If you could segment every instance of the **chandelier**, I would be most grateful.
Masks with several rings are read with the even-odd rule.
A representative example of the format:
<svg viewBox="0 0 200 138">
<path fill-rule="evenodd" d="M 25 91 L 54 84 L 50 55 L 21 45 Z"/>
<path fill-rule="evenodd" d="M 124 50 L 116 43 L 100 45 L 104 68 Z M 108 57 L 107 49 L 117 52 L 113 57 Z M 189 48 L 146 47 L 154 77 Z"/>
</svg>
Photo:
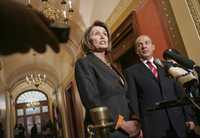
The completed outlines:
<svg viewBox="0 0 200 138">
<path fill-rule="evenodd" d="M 59 3 L 59 8 L 54 6 L 51 4 L 50 4 L 49 0 L 41 0 L 42 4 L 42 8 L 41 13 L 48 18 L 51 22 L 51 23 L 62 24 L 66 24 L 68 23 L 68 19 L 72 16 L 72 14 L 74 11 L 72 7 L 72 0 L 61 0 L 60 5 Z M 26 5 L 30 6 L 31 4 L 31 0 L 26 0 Z"/>
<path fill-rule="evenodd" d="M 30 108 L 36 109 L 34 108 L 40 105 L 40 102 L 38 101 L 32 101 L 26 104 L 27 107 L 32 107 Z"/>
<path fill-rule="evenodd" d="M 35 73 L 30 73 L 26 74 L 26 78 L 25 76 L 26 80 L 26 81 L 28 85 L 32 85 L 36 87 L 37 88 L 43 83 L 46 81 L 46 74 L 44 74 L 33 72 Z"/>
</svg>

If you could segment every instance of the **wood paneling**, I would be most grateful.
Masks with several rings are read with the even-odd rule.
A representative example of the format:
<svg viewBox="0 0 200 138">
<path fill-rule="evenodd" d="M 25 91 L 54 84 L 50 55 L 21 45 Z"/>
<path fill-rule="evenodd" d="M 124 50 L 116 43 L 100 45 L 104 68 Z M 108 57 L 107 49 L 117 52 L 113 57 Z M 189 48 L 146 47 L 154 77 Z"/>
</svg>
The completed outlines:
<svg viewBox="0 0 200 138">
<path fill-rule="evenodd" d="M 134 26 L 135 26 L 133 21 L 134 19 L 134 13 L 131 13 L 122 23 L 113 33 L 112 36 L 112 57 L 113 61 L 117 62 L 120 66 L 119 68 L 123 69 L 129 66 L 134 63 L 136 59 L 136 55 L 134 52 L 134 42 L 137 36 Z"/>
<path fill-rule="evenodd" d="M 67 117 L 68 137 L 71 138 L 84 138 L 84 134 L 83 121 L 83 116 L 80 110 L 81 108 L 81 106 L 78 102 L 76 98 L 75 83 L 75 81 L 71 81 L 73 82 L 67 88 L 65 93 L 66 103 L 65 102 L 66 106 Z"/>
<path fill-rule="evenodd" d="M 145 0 L 135 9 L 133 9 L 133 11 L 112 34 L 112 45 L 113 43 L 112 56 L 113 60 L 120 64 L 122 69 L 127 67 L 131 64 L 135 63 L 137 59 L 136 53 L 132 53 L 134 52 L 134 42 L 137 36 L 143 34 L 149 35 L 153 42 L 156 46 L 155 57 L 160 58 L 162 59 L 163 51 L 169 48 L 175 48 L 181 52 L 182 54 L 186 55 L 186 54 L 183 42 L 179 32 L 178 29 L 175 19 L 168 0 Z"/>
</svg>

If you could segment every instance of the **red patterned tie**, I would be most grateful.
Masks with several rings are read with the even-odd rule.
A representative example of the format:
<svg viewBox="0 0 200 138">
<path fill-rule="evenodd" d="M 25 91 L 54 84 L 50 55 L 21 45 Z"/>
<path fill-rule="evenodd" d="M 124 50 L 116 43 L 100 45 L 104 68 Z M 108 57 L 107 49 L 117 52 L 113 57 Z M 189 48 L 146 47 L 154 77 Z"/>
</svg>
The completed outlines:
<svg viewBox="0 0 200 138">
<path fill-rule="evenodd" d="M 155 77 L 158 78 L 158 72 L 156 67 L 149 61 L 146 62 L 146 63 Z"/>
</svg>

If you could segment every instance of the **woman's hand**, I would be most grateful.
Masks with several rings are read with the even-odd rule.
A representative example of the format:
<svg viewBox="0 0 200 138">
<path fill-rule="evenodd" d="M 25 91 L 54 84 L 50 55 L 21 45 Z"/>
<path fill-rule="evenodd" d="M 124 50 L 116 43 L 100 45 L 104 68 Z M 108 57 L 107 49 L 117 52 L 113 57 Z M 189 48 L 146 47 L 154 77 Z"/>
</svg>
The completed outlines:
<svg viewBox="0 0 200 138">
<path fill-rule="evenodd" d="M 121 129 L 127 133 L 128 133 L 130 137 L 132 137 L 137 136 L 137 138 L 142 138 L 143 137 L 142 131 L 141 131 L 140 127 L 140 123 L 136 120 L 131 120 L 129 121 L 124 121 L 120 126 Z M 142 137 L 138 137 L 141 135 Z"/>
</svg>

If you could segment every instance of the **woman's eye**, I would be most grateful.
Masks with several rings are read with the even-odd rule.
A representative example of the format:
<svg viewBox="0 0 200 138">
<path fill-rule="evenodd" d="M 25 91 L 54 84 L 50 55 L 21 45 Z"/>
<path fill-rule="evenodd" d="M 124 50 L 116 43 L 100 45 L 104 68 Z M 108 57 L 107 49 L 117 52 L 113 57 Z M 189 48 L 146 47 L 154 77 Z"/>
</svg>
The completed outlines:
<svg viewBox="0 0 200 138">
<path fill-rule="evenodd" d="M 94 32 L 93 35 L 96 36 L 100 36 L 100 35 L 104 36 L 108 36 L 107 32 Z"/>
<path fill-rule="evenodd" d="M 145 41 L 145 44 L 150 44 L 152 42 L 150 41 Z"/>
<path fill-rule="evenodd" d="M 106 32 L 102 34 L 106 35 L 104 36 L 107 36 L 107 33 Z"/>
<path fill-rule="evenodd" d="M 140 42 L 137 46 L 138 48 L 142 46 L 142 44 Z"/>
<path fill-rule="evenodd" d="M 100 33 L 99 32 L 95 32 L 94 35 L 99 35 Z"/>
</svg>

